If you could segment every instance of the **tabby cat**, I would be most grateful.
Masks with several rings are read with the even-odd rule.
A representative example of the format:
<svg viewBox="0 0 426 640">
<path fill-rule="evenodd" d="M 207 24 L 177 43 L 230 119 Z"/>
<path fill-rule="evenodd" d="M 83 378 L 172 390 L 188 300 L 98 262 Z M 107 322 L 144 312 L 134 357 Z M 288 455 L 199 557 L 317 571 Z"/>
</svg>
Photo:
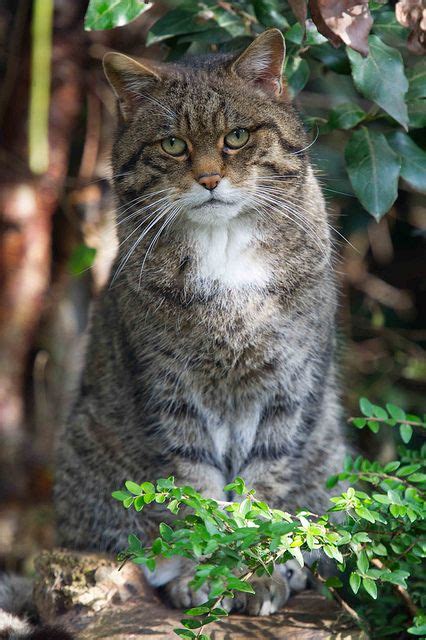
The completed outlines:
<svg viewBox="0 0 426 640">
<path fill-rule="evenodd" d="M 334 360 L 336 288 L 331 257 L 331 239 L 323 197 L 307 156 L 308 141 L 281 79 L 285 48 L 282 34 L 274 28 L 263 33 L 240 55 L 217 54 L 169 64 L 134 60 L 115 52 L 105 55 L 104 69 L 119 102 L 119 123 L 113 150 L 114 187 L 118 203 L 117 226 L 120 245 L 111 280 L 98 301 L 92 317 L 86 363 L 71 416 L 59 440 L 56 503 L 60 543 L 71 548 L 114 551 L 125 548 L 129 531 L 149 541 L 160 521 L 173 517 L 158 505 L 139 514 L 126 510 L 110 496 L 127 479 L 142 481 L 174 475 L 178 484 L 192 485 L 208 496 L 228 500 L 222 488 L 238 474 L 270 505 L 292 511 L 302 507 L 318 511 L 328 506 L 324 480 L 339 469 L 345 452 Z M 234 606 L 254 615 L 274 613 L 287 599 L 291 589 L 302 589 L 306 578 L 290 563 L 271 578 L 258 578 L 255 597 L 243 595 Z M 167 560 L 149 577 L 154 586 L 163 586 L 173 606 L 186 607 L 204 600 L 205 594 L 190 590 L 191 567 L 188 562 Z"/>
</svg>

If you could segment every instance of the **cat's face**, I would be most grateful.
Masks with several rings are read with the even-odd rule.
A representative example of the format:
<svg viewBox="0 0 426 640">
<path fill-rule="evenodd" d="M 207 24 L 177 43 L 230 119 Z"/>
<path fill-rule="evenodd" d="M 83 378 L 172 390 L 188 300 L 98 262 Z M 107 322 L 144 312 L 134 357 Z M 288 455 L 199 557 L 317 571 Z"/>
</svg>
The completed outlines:
<svg viewBox="0 0 426 640">
<path fill-rule="evenodd" d="M 307 167 L 303 150 L 306 140 L 298 118 L 281 89 L 281 74 L 284 55 L 284 43 L 279 31 L 271 30 L 259 36 L 241 56 L 213 57 L 183 65 L 139 63 L 119 54 L 108 54 L 105 64 L 106 73 L 120 101 L 122 120 L 113 155 L 115 187 L 122 205 L 124 225 L 126 216 L 133 225 L 145 216 L 152 216 L 152 221 L 161 215 L 163 220 L 180 220 L 200 225 L 218 225 L 249 212 L 267 216 L 282 198 L 283 206 L 297 206 L 298 196 Z"/>
</svg>

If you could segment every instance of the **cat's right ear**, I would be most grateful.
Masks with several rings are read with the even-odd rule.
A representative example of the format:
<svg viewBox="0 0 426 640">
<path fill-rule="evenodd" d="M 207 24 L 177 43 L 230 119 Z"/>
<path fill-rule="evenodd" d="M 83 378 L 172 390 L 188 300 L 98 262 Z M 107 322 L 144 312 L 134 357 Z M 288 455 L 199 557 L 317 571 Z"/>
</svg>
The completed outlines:
<svg viewBox="0 0 426 640">
<path fill-rule="evenodd" d="M 107 52 L 103 59 L 103 66 L 105 74 L 118 100 L 122 117 L 126 121 L 131 116 L 132 112 L 139 104 L 145 93 L 149 91 L 154 85 L 161 81 L 161 77 L 149 62 L 139 62 L 123 54 L 114 52 Z"/>
</svg>

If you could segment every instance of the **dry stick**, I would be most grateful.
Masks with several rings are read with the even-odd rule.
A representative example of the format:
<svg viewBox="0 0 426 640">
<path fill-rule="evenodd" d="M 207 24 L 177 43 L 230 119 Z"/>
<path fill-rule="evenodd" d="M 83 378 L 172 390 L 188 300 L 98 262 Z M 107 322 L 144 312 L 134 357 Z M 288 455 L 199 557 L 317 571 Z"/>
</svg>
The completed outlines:
<svg viewBox="0 0 426 640">
<path fill-rule="evenodd" d="M 412 617 L 416 616 L 418 612 L 417 607 L 411 599 L 407 591 L 402 586 L 398 585 L 392 585 L 394 589 L 398 592 L 398 594 L 403 601 L 410 613 Z M 378 559 L 374 558 L 370 562 L 380 569 L 386 569 L 385 565 Z"/>
<path fill-rule="evenodd" d="M 341 596 L 333 587 L 326 585 L 327 587 L 332 594 L 335 599 L 340 605 L 357 623 L 361 627 L 365 625 L 364 621 L 362 619 L 359 615 Z M 326 584 L 326 580 L 319 574 L 313 574 L 315 578 L 317 578 L 322 584 Z"/>
</svg>

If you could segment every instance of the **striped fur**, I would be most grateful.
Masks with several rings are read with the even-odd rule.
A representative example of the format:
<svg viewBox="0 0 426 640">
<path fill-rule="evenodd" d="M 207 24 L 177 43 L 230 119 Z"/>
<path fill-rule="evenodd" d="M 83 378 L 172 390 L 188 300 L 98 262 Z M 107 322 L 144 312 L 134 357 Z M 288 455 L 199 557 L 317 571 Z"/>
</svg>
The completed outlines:
<svg viewBox="0 0 426 640">
<path fill-rule="evenodd" d="M 120 247 L 110 284 L 100 297 L 93 314 L 85 366 L 75 404 L 59 442 L 56 499 L 60 543 L 73 548 L 116 551 L 126 546 L 127 533 L 134 532 L 149 540 L 160 521 L 172 517 L 158 505 L 140 515 L 125 510 L 109 497 L 126 479 L 149 480 L 174 474 L 177 483 L 190 484 L 212 497 L 224 498 L 222 487 L 239 473 L 271 505 L 293 511 L 302 507 L 318 511 L 328 506 L 324 480 L 339 469 L 345 452 L 334 360 L 336 292 L 331 256 L 331 242 L 324 201 L 306 155 L 307 141 L 299 119 L 280 86 L 277 57 L 282 55 L 281 35 L 275 29 L 259 37 L 245 55 L 243 66 L 232 57 L 213 56 L 176 65 L 138 64 L 121 58 L 107 64 L 107 72 L 122 106 L 113 153 Z M 152 580 L 158 585 L 165 581 L 173 604 L 187 606 L 198 599 L 187 587 L 189 569 L 179 564 L 162 568 Z M 242 607 L 252 613 L 272 613 L 288 598 L 288 585 L 277 591 L 277 582 L 259 590 L 259 598 Z M 197 175 L 214 172 L 223 177 L 217 189 L 222 203 L 202 203 L 208 195 L 197 181 Z M 189 154 L 178 160 L 163 152 L 158 142 L 171 134 L 188 141 Z M 250 141 L 237 152 L 227 153 L 222 136 L 238 126 L 250 130 Z M 256 60 L 272 60 L 270 67 L 262 64 L 256 77 Z M 169 224 L 158 234 L 170 214 Z M 246 60 L 255 56 L 252 68 Z"/>
</svg>

